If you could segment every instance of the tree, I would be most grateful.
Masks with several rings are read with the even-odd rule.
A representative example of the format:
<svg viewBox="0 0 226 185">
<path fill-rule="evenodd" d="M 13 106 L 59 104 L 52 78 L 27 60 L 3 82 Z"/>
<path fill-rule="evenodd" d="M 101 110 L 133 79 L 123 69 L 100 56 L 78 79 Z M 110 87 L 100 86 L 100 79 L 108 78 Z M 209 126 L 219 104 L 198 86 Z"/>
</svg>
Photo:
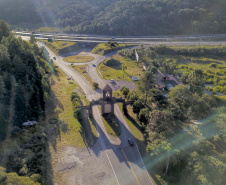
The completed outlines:
<svg viewBox="0 0 226 185">
<path fill-rule="evenodd" d="M 99 84 L 95 82 L 93 82 L 93 88 L 96 89 L 94 90 L 99 89 Z"/>
<path fill-rule="evenodd" d="M 130 91 L 128 87 L 123 86 L 121 90 L 121 91 L 125 98 L 127 98 L 127 94 L 128 95 Z"/>
<path fill-rule="evenodd" d="M 3 37 L 9 37 L 7 36 L 11 35 L 11 30 L 9 25 L 1 20 L 0 21 L 0 43 Z"/>
<path fill-rule="evenodd" d="M 143 103 L 142 105 L 141 101 L 138 100 L 134 102 L 133 107 L 133 112 L 139 114 L 139 113 L 143 107 Z"/>
<path fill-rule="evenodd" d="M 5 45 L 0 44 L 0 66 L 1 70 L 5 71 L 9 71 L 10 70 L 11 62 L 10 64 L 10 59 L 7 47 L 3 46 Z"/>
<path fill-rule="evenodd" d="M 149 120 L 149 110 L 146 108 L 145 108 L 141 109 L 141 111 L 139 113 L 138 118 L 141 123 L 145 125 L 147 125 Z"/>
<path fill-rule="evenodd" d="M 178 85 L 170 90 L 169 95 L 170 102 L 174 107 L 178 109 L 180 115 L 185 116 L 189 115 L 188 114 L 189 108 L 191 106 L 192 94 L 188 87 L 189 86 L 182 85 Z"/>
<path fill-rule="evenodd" d="M 188 83 L 190 86 L 191 92 L 194 94 L 196 92 L 200 94 L 204 93 L 203 92 L 203 87 L 204 83 L 203 78 L 203 74 L 202 70 L 196 70 L 192 72 L 188 75 Z"/>
<path fill-rule="evenodd" d="M 123 77 L 124 79 L 125 72 L 127 69 L 127 67 L 124 63 L 121 67 L 122 71 L 124 72 Z"/>
<path fill-rule="evenodd" d="M 36 39 L 34 35 L 32 34 L 30 37 L 30 43 L 35 44 L 36 43 Z"/>
<path fill-rule="evenodd" d="M 118 47 L 119 46 L 117 42 L 113 41 L 108 41 L 106 44 L 106 46 L 110 47 L 112 50 Z"/>
<path fill-rule="evenodd" d="M 144 103 L 146 104 L 149 93 L 150 95 L 150 90 L 153 88 L 154 84 L 154 82 L 153 73 L 149 71 L 146 71 L 140 79 L 138 85 L 138 90 L 143 96 L 144 94 Z"/>
</svg>

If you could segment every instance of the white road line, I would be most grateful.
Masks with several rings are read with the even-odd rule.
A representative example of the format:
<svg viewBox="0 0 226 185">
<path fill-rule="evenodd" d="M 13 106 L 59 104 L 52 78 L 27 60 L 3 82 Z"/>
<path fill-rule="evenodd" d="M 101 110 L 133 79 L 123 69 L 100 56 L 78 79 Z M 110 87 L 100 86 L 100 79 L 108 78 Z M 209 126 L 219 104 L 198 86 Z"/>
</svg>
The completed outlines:
<svg viewBox="0 0 226 185">
<path fill-rule="evenodd" d="M 136 143 L 136 147 L 140 156 L 142 162 L 146 172 L 152 184 L 153 185 L 154 185 L 152 180 L 151 177 L 150 177 L 145 165 L 143 161 L 143 159 L 137 146 L 137 145 Z"/>
<path fill-rule="evenodd" d="M 111 162 L 108 155 L 106 151 L 105 152 L 106 154 L 110 164 L 113 171 L 118 184 L 119 185 L 120 185 L 120 184 L 117 177 Z"/>
</svg>

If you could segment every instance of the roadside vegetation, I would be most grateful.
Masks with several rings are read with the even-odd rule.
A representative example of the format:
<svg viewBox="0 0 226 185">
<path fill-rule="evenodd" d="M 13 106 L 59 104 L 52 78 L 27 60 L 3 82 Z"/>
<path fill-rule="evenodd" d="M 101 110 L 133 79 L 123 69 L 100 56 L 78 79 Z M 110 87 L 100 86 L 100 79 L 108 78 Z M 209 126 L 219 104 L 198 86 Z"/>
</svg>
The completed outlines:
<svg viewBox="0 0 226 185">
<path fill-rule="evenodd" d="M 94 54 L 105 55 L 114 51 L 116 51 L 122 49 L 126 47 L 134 46 L 134 44 L 117 44 L 119 43 L 112 41 L 107 42 L 109 43 L 101 43 L 96 46 L 96 47 L 90 52 Z"/>
<path fill-rule="evenodd" d="M 80 66 L 76 65 L 72 65 L 73 68 L 77 71 L 83 76 L 87 79 L 90 84 L 90 85 L 94 83 L 93 82 L 91 78 L 87 72 L 86 71 L 86 66 L 88 65 L 78 65 Z"/>
<path fill-rule="evenodd" d="M 49 83 L 49 75 L 51 74 L 52 70 L 47 59 L 46 59 L 44 50 L 38 48 L 37 44 L 32 39 L 30 43 L 14 37 L 8 25 L 0 20 L 0 104 L 0 184 L 14 184 L 21 183 L 35 185 L 48 183 L 47 172 L 49 166 L 48 155 L 49 150 L 48 146 L 45 123 L 46 111 L 46 105 L 50 90 Z M 36 121 L 36 125 L 32 126 L 24 126 L 22 125 L 29 120 L 32 121 Z M 42 168 L 45 164 L 46 168 Z"/>
<path fill-rule="evenodd" d="M 153 179 L 156 183 L 165 184 L 222 184 L 225 180 L 226 159 L 224 153 L 226 148 L 225 137 L 225 125 L 226 121 L 223 113 L 225 110 L 225 95 L 223 89 L 225 85 L 225 61 L 224 54 L 220 55 L 225 51 L 222 47 L 204 48 L 199 47 L 191 48 L 181 47 L 170 48 L 163 46 L 142 48 L 137 51 L 142 62 L 146 64 L 147 70 L 141 77 L 137 86 L 137 90 L 133 91 L 124 87 L 119 91 L 114 93 L 118 97 L 122 96 L 129 100 L 134 100 L 132 109 L 128 107 L 128 116 L 125 117 L 136 139 L 139 147 L 142 151 L 142 146 L 139 146 L 138 132 L 132 128 L 136 126 L 142 134 L 147 145 L 146 149 L 142 154 L 145 164 Z M 180 84 L 168 90 L 162 88 L 158 89 L 156 85 L 156 75 L 158 71 L 178 77 Z M 205 83 L 209 83 L 211 78 L 213 81 L 214 86 L 220 86 L 219 90 L 214 91 L 210 94 L 204 92 L 205 88 Z M 135 58 L 133 50 L 125 50 L 119 53 L 133 59 Z M 207 75 L 208 70 L 212 73 L 213 77 Z M 205 58 L 201 57 L 205 54 Z"/>
<path fill-rule="evenodd" d="M 71 53 L 81 49 L 82 48 L 79 43 L 73 42 L 59 41 L 50 39 L 49 40 L 45 40 L 43 41 L 46 45 L 46 46 L 50 48 L 54 53 L 55 54 L 59 56 L 60 55 Z"/>
<path fill-rule="evenodd" d="M 73 63 L 84 63 L 89 62 L 95 59 L 93 56 L 83 56 L 77 55 L 75 56 L 69 56 L 64 58 L 65 63 L 66 62 Z"/>
<path fill-rule="evenodd" d="M 135 59 L 130 59 L 130 58 L 119 55 L 116 55 L 108 59 L 98 66 L 98 68 L 104 79 L 108 80 L 112 79 L 117 80 L 121 80 L 132 81 L 132 76 L 140 76 L 144 71 L 142 62 L 138 63 L 137 63 Z M 124 65 L 127 68 L 123 68 Z"/>
</svg>

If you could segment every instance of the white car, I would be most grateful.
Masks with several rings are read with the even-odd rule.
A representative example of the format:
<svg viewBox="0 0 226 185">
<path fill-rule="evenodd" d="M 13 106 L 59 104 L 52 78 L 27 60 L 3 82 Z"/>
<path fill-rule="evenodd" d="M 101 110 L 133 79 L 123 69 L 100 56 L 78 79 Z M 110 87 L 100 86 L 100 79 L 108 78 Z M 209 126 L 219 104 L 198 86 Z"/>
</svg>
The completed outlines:
<svg viewBox="0 0 226 185">
<path fill-rule="evenodd" d="M 114 81 L 115 80 L 111 79 L 110 82 L 113 83 Z"/>
</svg>

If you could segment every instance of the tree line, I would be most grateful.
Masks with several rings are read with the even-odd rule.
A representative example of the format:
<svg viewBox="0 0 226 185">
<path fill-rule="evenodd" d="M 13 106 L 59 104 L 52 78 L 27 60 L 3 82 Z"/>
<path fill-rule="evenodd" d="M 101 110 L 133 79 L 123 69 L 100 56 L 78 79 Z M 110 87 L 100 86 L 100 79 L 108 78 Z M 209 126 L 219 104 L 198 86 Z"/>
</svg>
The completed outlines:
<svg viewBox="0 0 226 185">
<path fill-rule="evenodd" d="M 225 33 L 226 25 L 226 20 L 224 14 L 224 10 L 226 6 L 226 2 L 223 0 L 142 0 L 86 0 L 83 1 L 79 0 L 58 0 L 40 1 L 23 0 L 19 1 L 13 0 L 4 0 L 0 2 L 0 17 L 16 27 L 29 28 L 34 28 L 38 26 L 58 27 L 67 32 L 95 34 L 122 35 L 152 35 L 191 34 L 208 34 Z M 29 10 L 22 11 L 29 6 Z"/>
<path fill-rule="evenodd" d="M 44 183 L 44 176 L 46 172 L 43 166 L 46 162 L 46 154 L 47 138 L 45 129 L 42 123 L 45 118 L 45 113 L 46 101 L 50 95 L 49 76 L 51 73 L 51 69 L 47 60 L 45 52 L 37 46 L 35 39 L 32 36 L 30 42 L 24 41 L 20 38 L 16 38 L 12 33 L 8 24 L 0 20 L 0 140 L 1 144 L 0 163 L 0 184 L 40 184 L 40 182 Z M 30 128 L 24 128 L 23 123 L 29 121 L 38 121 L 37 125 Z M 11 142 L 12 145 L 6 147 L 5 139 Z"/>
</svg>

